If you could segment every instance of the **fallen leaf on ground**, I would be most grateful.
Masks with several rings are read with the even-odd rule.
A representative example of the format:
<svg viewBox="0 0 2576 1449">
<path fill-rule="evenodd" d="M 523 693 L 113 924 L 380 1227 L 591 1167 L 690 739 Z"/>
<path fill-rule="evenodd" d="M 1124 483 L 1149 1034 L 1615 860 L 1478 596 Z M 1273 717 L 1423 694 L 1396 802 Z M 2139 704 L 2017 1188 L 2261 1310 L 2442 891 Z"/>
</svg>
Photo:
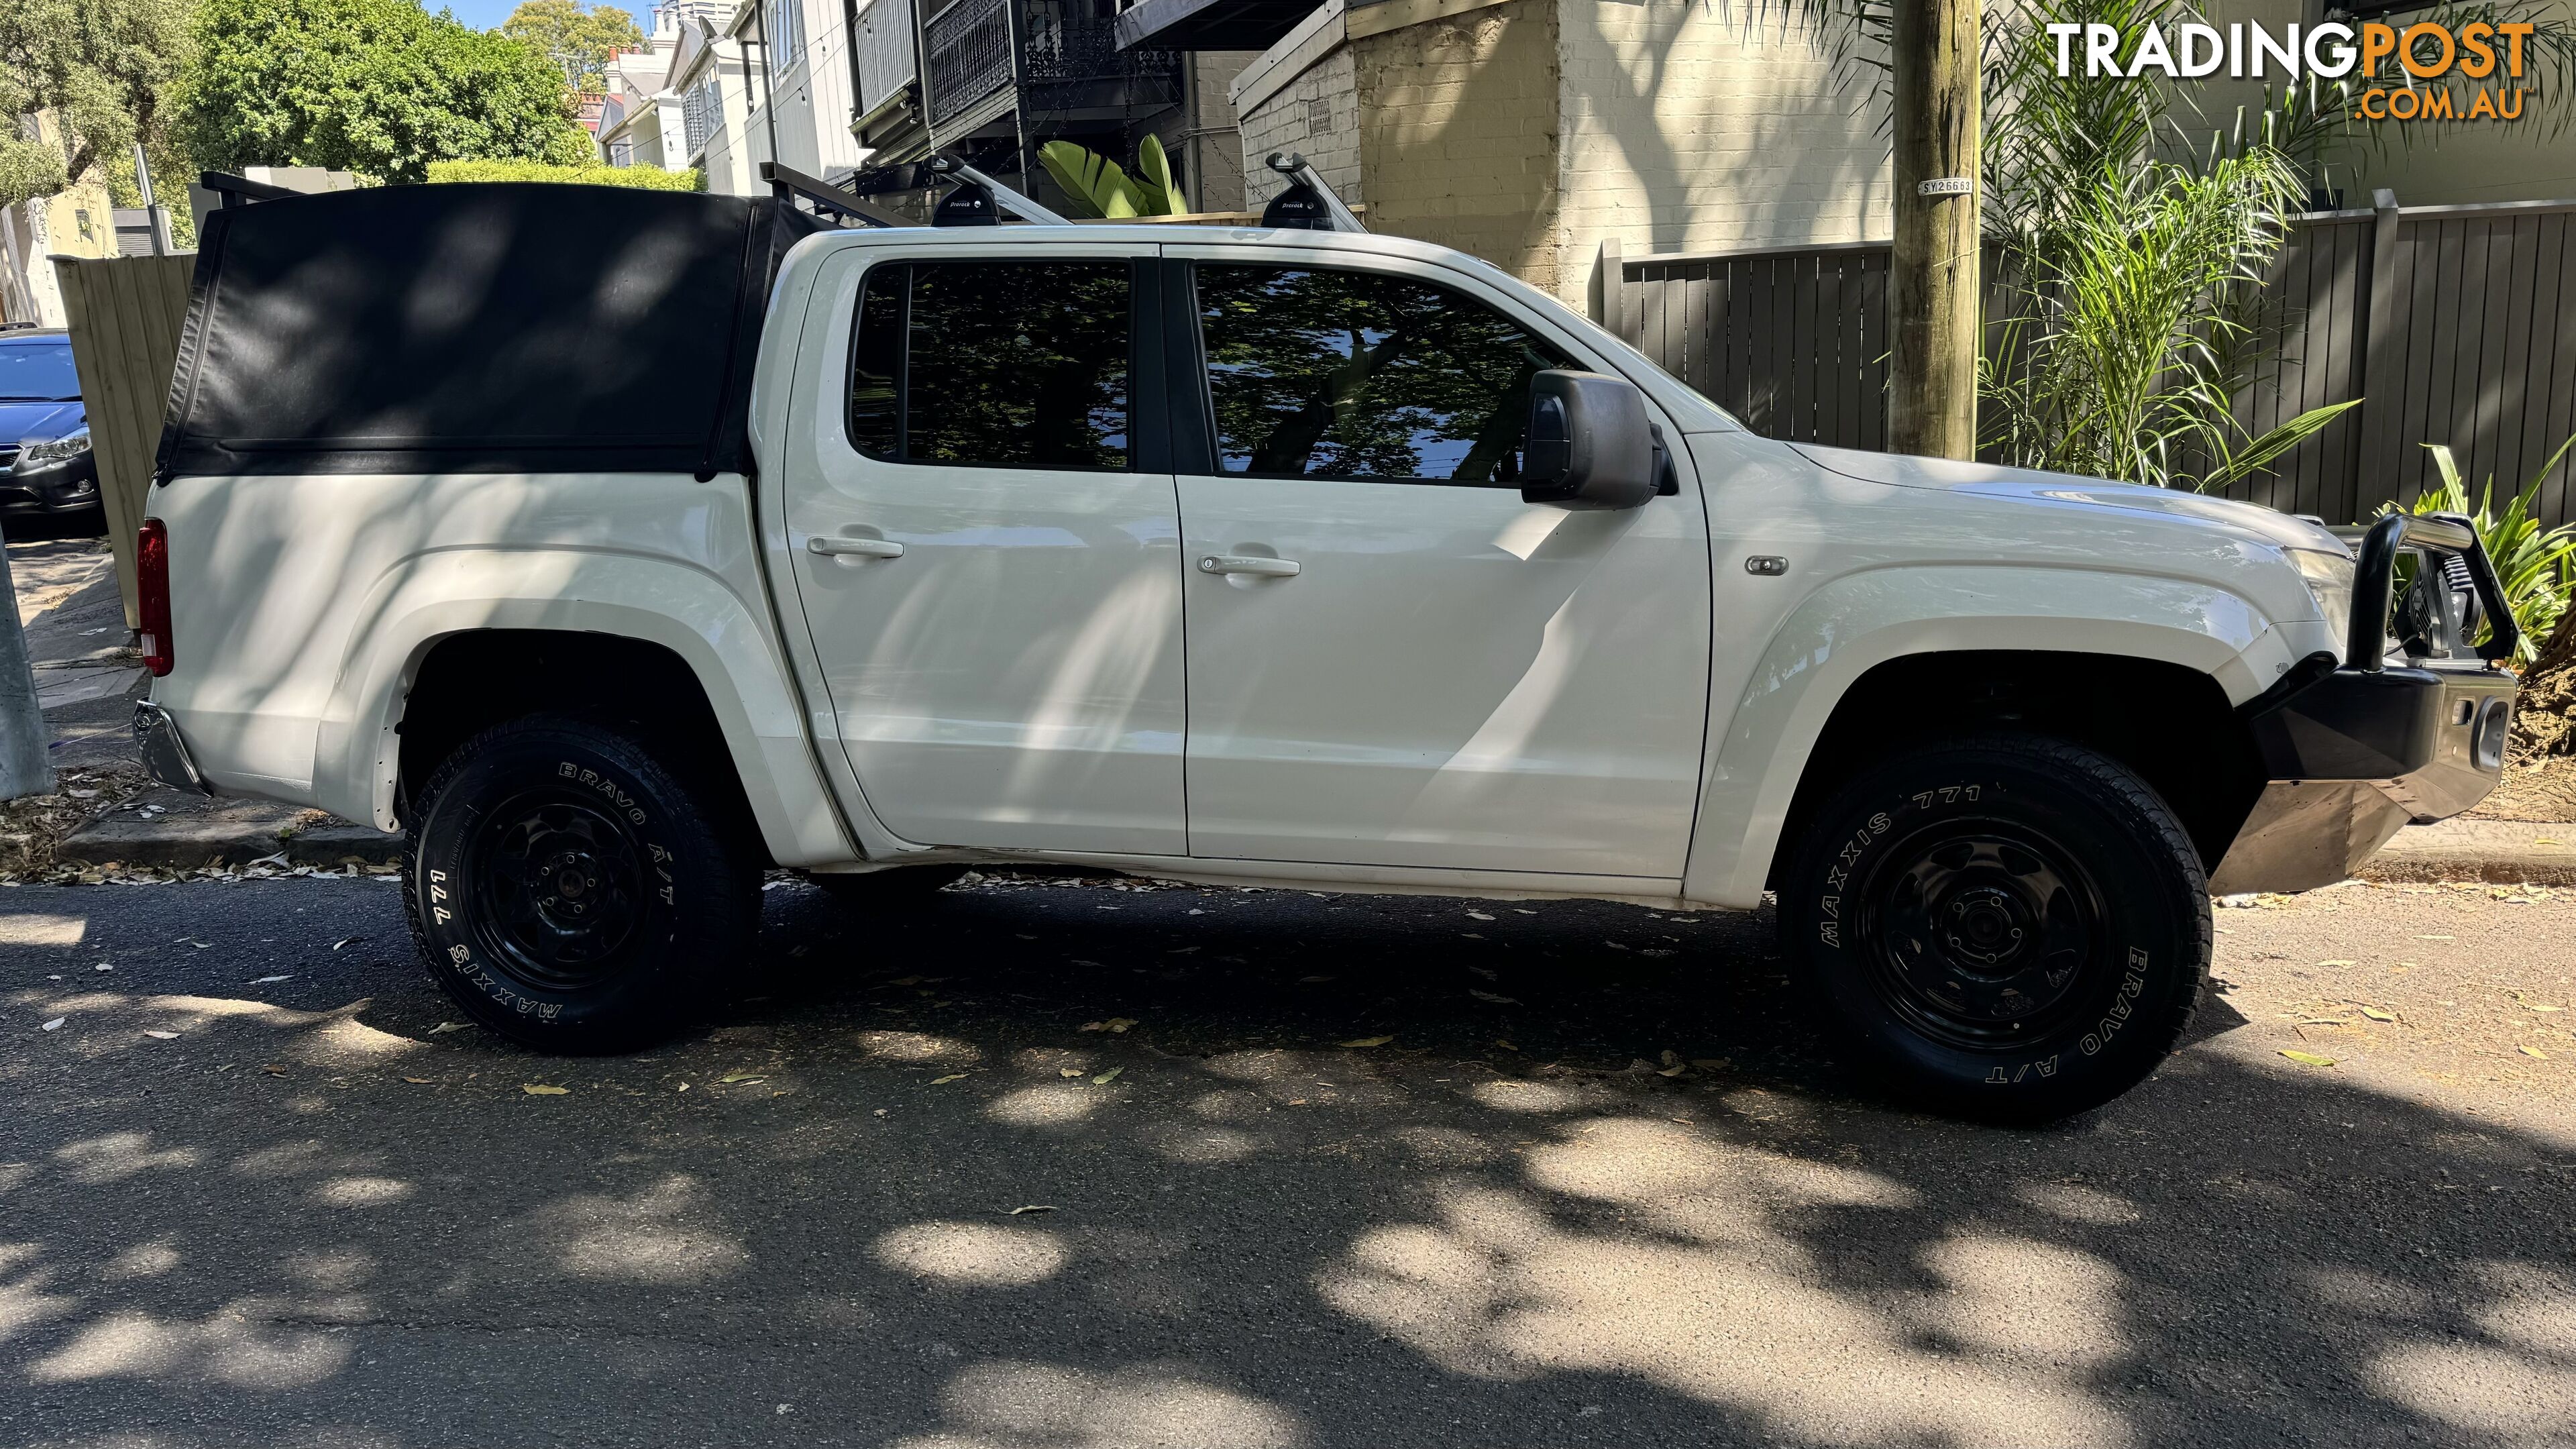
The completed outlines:
<svg viewBox="0 0 2576 1449">
<path fill-rule="evenodd" d="M 348 945 L 365 939 L 359 937 L 343 938 L 335 942 L 331 948 L 334 952 L 340 951 Z"/>
<path fill-rule="evenodd" d="M 287 981 L 293 979 L 292 975 L 273 975 L 254 979 L 245 984 L 268 984 Z"/>
<path fill-rule="evenodd" d="M 1021 1215 L 1053 1212 L 1059 1210 L 1055 1205 L 1043 1204 L 1031 1204 L 1012 1209 L 1005 1214 L 1014 1216 Z"/>
<path fill-rule="evenodd" d="M 1092 1082 L 1096 1085 L 1107 1085 L 1115 1081 L 1123 1073 L 1124 1067 L 1117 1067 L 1092 1077 Z"/>
<path fill-rule="evenodd" d="M 2358 964 L 2356 960 L 2346 959 L 2319 960 L 2316 965 L 2322 968 L 2335 968 L 2350 967 Z"/>
<path fill-rule="evenodd" d="M 1391 1034 L 1343 1041 L 1337 1044 L 1346 1048 L 1369 1048 L 1385 1045 L 1395 1040 Z"/>
<path fill-rule="evenodd" d="M 940 1085 L 964 1079 L 969 1073 L 952 1073 L 931 1080 L 930 1085 Z"/>
<path fill-rule="evenodd" d="M 719 1079 L 721 1084 L 751 1084 L 765 1081 L 765 1077 L 757 1072 L 738 1071 L 726 1075 Z"/>
<path fill-rule="evenodd" d="M 442 1021 L 429 1030 L 428 1035 L 435 1035 L 457 1030 L 465 1029 L 466 1023 Z"/>
<path fill-rule="evenodd" d="M 432 1084 L 431 1079 L 407 1076 L 402 1078 L 403 1082 L 414 1084 Z"/>
<path fill-rule="evenodd" d="M 1492 1042 L 1492 1046 L 1508 1051 L 1517 1052 L 1521 1049 L 1507 1039 L 1496 1039 Z"/>
<path fill-rule="evenodd" d="M 2394 1013 L 2375 1006 L 2363 1006 L 2359 1008 L 2364 1016 L 2371 1020 L 2381 1022 L 2392 1022 L 2398 1019 Z"/>
<path fill-rule="evenodd" d="M 1103 1031 L 1115 1034 L 1123 1034 L 1137 1024 L 1135 1020 L 1122 1017 L 1115 1017 L 1102 1021 L 1092 1021 L 1084 1024 L 1078 1029 L 1085 1032 Z"/>
<path fill-rule="evenodd" d="M 2525 1055 L 2538 1059 L 2547 1060 L 2547 1055 L 2538 1049 L 2528 1045 L 2523 1045 L 2518 1048 Z"/>
<path fill-rule="evenodd" d="M 287 1068 L 282 1064 L 264 1064 L 262 1070 L 269 1075 L 281 1077 L 286 1076 Z"/>
<path fill-rule="evenodd" d="M 179 1038 L 180 1033 L 160 1030 L 147 1030 L 144 1034 L 150 1038 L 158 1040 L 174 1040 Z"/>
<path fill-rule="evenodd" d="M 211 949 L 211 943 L 191 938 L 176 938 L 179 942 L 190 945 L 197 949 Z"/>
<path fill-rule="evenodd" d="M 1467 992 L 1473 998 L 1493 1004 L 1522 1004 L 1514 998 L 1478 989 L 1471 989 Z"/>
<path fill-rule="evenodd" d="M 40 1031 L 51 1032 L 61 1029 L 65 1024 L 68 1018 L 57 1017 L 42 1024 Z"/>
<path fill-rule="evenodd" d="M 1058 1074 L 1063 1078 L 1078 1078 L 1084 1074 L 1082 1069 L 1070 1067 L 1061 1067 Z"/>
<path fill-rule="evenodd" d="M 540 1084 L 522 1084 L 522 1092 L 529 1095 L 568 1095 L 569 1089 L 564 1086 Z"/>
<path fill-rule="evenodd" d="M 2317 1054 L 2301 1051 L 2284 1049 L 2280 1053 L 2283 1057 L 2302 1064 L 2319 1067 L 2331 1067 L 2337 1064 L 2335 1059 Z"/>
<path fill-rule="evenodd" d="M 1485 912 L 1471 909 L 1465 913 L 1472 919 L 1483 921 L 1495 921 L 1496 917 Z"/>
</svg>

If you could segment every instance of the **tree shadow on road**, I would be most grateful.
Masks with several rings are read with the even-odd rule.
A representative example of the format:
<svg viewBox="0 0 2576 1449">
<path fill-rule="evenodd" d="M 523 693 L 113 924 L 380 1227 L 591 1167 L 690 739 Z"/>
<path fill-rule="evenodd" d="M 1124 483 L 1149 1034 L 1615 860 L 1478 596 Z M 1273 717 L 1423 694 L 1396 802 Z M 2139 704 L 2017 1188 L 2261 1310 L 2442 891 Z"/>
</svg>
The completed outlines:
<svg viewBox="0 0 2576 1449">
<path fill-rule="evenodd" d="M 1990 1130 L 1910 1115 L 1859 1089 L 1801 1027 L 1761 920 L 1624 908 L 1041 885 L 951 892 L 903 920 L 849 918 L 802 886 L 771 893 L 767 958 L 747 1000 L 697 1038 L 620 1061 L 551 1061 L 455 1031 L 408 960 L 354 960 L 300 1008 L 256 1003 L 235 980 L 189 982 L 194 948 L 121 957 L 113 992 L 63 970 L 105 939 L 46 944 L 34 920 L 76 921 L 98 893 L 20 891 L 0 905 L 0 1089 L 27 1103 L 0 1150 L 0 1438 L 93 1444 L 828 1443 L 1050 1449 L 1115 1446 L 1780 1443 L 1797 1445 L 2556 1444 L 2576 1433 L 2576 1292 L 2565 1147 L 2231 1048 L 2223 1005 L 2160 1076 L 2110 1108 L 2049 1130 Z M 320 913 L 299 930 L 393 938 L 392 891 L 281 884 Z M 185 895 L 149 892 L 134 937 L 189 929 Z M 38 1011 L 75 1017 L 79 1039 L 22 1034 Z"/>
</svg>

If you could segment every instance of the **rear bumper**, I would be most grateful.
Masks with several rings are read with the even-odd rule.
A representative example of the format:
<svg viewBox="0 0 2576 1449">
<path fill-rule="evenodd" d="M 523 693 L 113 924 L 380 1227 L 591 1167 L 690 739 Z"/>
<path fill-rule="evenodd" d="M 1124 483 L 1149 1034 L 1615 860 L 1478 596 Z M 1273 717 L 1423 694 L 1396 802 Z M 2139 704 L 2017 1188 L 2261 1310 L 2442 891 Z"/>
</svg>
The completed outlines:
<svg viewBox="0 0 2576 1449">
<path fill-rule="evenodd" d="M 2517 684 L 2514 676 L 2472 660 L 2439 660 L 2408 667 L 2335 670 L 2275 701 L 2262 702 L 2245 717 L 2269 779 L 2210 883 L 2214 893 L 2304 890 L 2346 879 L 2408 822 L 2442 819 L 2477 804 L 2500 780 Z"/>
</svg>

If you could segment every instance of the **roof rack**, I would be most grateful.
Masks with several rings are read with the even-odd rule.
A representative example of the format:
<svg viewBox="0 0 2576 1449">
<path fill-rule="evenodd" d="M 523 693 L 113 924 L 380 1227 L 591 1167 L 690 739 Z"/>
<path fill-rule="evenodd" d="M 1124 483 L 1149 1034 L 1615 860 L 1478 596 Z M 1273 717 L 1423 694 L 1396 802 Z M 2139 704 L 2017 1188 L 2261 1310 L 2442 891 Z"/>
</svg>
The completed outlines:
<svg viewBox="0 0 2576 1449">
<path fill-rule="evenodd" d="M 1270 169 L 1290 178 L 1290 185 L 1270 201 L 1262 213 L 1262 224 L 1269 227 L 1355 233 L 1366 233 L 1366 228 L 1303 156 L 1293 153 L 1272 153 L 1266 160 Z"/>
<path fill-rule="evenodd" d="M 1048 225 L 1073 225 L 1071 220 L 1050 210 L 965 163 L 950 157 L 936 156 L 927 161 L 927 169 L 936 176 L 957 178 L 959 184 L 934 210 L 933 225 L 998 225 L 997 207 L 1030 222 Z"/>
<path fill-rule="evenodd" d="M 289 188 L 255 181 L 233 174 L 208 171 L 201 174 L 199 185 L 202 189 L 217 193 L 219 209 L 256 201 L 290 198 L 304 194 Z"/>
<path fill-rule="evenodd" d="M 773 195 L 780 200 L 803 199 L 820 212 L 826 212 L 864 227 L 901 228 L 918 225 L 912 220 L 825 181 L 774 162 L 764 161 L 758 167 L 760 178 L 771 187 Z"/>
</svg>

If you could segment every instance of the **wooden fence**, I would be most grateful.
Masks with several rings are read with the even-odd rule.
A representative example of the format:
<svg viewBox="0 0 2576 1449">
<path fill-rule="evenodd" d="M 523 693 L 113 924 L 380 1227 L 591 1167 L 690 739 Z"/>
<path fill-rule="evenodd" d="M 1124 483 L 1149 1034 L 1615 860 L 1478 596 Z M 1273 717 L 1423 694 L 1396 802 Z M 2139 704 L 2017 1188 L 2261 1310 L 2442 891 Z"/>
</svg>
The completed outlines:
<svg viewBox="0 0 2576 1449">
<path fill-rule="evenodd" d="M 196 258 L 191 254 L 87 260 L 58 256 L 53 259 L 63 294 L 75 364 L 99 466 L 102 499 L 129 629 L 139 627 L 134 551 L 160 435 Z"/>
<path fill-rule="evenodd" d="M 2238 395 L 2238 419 L 2256 433 L 2309 408 L 2356 398 L 2362 403 L 2233 495 L 2340 523 L 2365 518 L 2386 501 L 2410 501 L 2438 476 L 2422 443 L 2447 442 L 2472 486 L 2493 475 L 2501 493 L 2521 486 L 2576 429 L 2576 201 L 2401 208 L 2383 191 L 2374 209 L 2297 217 L 2270 276 L 2286 335 Z M 1602 321 L 1679 377 L 1767 436 L 1869 450 L 1885 446 L 1888 245 L 1878 242 L 1710 254 L 1622 256 L 1614 241 L 1601 250 Z M 2576 522 L 2575 456 L 2545 482 L 2538 505 L 2549 523 Z"/>
</svg>

